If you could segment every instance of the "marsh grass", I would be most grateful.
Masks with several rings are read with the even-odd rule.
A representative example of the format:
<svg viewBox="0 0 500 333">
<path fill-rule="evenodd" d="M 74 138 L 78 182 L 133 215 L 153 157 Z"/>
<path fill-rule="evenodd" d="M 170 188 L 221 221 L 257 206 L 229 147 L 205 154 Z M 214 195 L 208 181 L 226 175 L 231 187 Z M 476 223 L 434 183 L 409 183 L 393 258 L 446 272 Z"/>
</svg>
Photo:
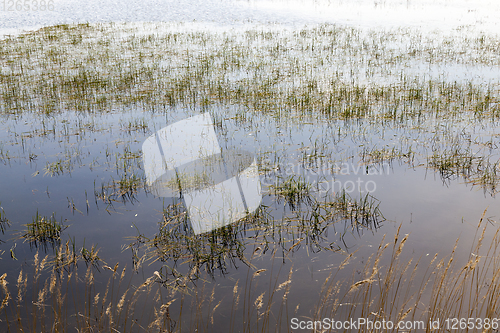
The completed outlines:
<svg viewBox="0 0 500 333">
<path fill-rule="evenodd" d="M 213 180 L 210 174 L 205 170 L 201 172 L 188 173 L 186 172 L 180 172 L 176 173 L 176 177 L 172 177 L 171 179 L 164 183 L 164 185 L 173 190 L 179 191 L 180 190 L 185 191 L 200 190 L 207 187 L 215 185 Z"/>
<path fill-rule="evenodd" d="M 278 199 L 283 198 L 288 204 L 291 209 L 294 209 L 296 205 L 303 201 L 310 202 L 311 200 L 310 196 L 311 196 L 312 185 L 306 181 L 303 177 L 293 175 L 293 176 L 287 178 L 283 181 L 277 184 L 273 184 L 270 189 L 271 193 L 278 197 Z"/>
<path fill-rule="evenodd" d="M 301 283 L 294 279 L 293 265 L 282 273 L 283 264 L 266 269 L 255 268 L 263 249 L 256 246 L 248 260 L 252 262 L 245 279 L 234 282 L 231 292 L 220 298 L 217 285 L 200 278 L 197 288 L 189 288 L 189 281 L 200 274 L 194 267 L 189 275 L 171 280 L 161 272 L 156 271 L 142 283 L 135 285 L 129 279 L 125 268 L 103 266 L 104 271 L 99 274 L 91 264 L 82 274 L 76 269 L 70 270 L 51 265 L 48 255 L 40 260 L 39 255 L 35 255 L 32 275 L 20 270 L 13 292 L 9 287 L 6 273 L 0 277 L 2 325 L 6 332 L 27 332 L 44 331 L 63 332 L 75 329 L 79 332 L 157 332 L 212 331 L 218 327 L 230 332 L 263 332 L 290 331 L 290 321 L 304 301 L 290 304 L 290 299 L 294 299 L 294 284 Z M 431 330 L 428 325 L 430 320 L 467 316 L 491 320 L 497 316 L 499 300 L 498 245 L 499 229 L 486 220 L 484 213 L 477 226 L 474 242 L 470 246 L 470 255 L 465 262 L 457 262 L 456 253 L 462 245 L 458 239 L 450 254 L 406 259 L 405 246 L 412 235 L 401 235 L 401 225 L 391 241 L 384 238 L 361 269 L 355 262 L 355 253 L 349 255 L 337 266 L 331 268 L 323 283 L 322 289 L 315 295 L 309 295 L 308 300 L 314 299 L 317 305 L 303 318 L 319 325 L 323 318 L 346 320 L 363 317 L 373 320 L 425 322 L 425 331 L 447 332 L 446 328 Z M 96 284 L 97 274 L 110 275 L 106 286 Z M 360 326 L 359 332 L 374 332 L 378 330 Z M 264 283 L 269 283 L 268 290 L 258 287 Z M 353 270 L 349 280 L 343 272 Z M 316 330 L 333 331 L 316 326 Z M 497 228 L 492 234 L 489 228 Z M 398 329 L 388 329 L 394 333 Z"/>
<path fill-rule="evenodd" d="M 362 228 L 374 230 L 380 227 L 380 225 L 385 219 L 379 207 L 381 202 L 368 193 L 364 194 L 360 194 L 360 198 L 352 198 L 344 189 L 336 194 L 334 200 L 328 205 L 341 215 L 346 220 L 351 222 L 353 229 L 359 230 Z"/>
<path fill-rule="evenodd" d="M 175 280 L 187 274 L 189 276 L 203 269 L 211 275 L 218 271 L 223 274 L 227 272 L 228 268 L 235 264 L 235 260 L 248 264 L 244 254 L 245 242 L 241 234 L 245 224 L 230 225 L 199 236 L 195 236 L 189 224 L 186 210 L 180 202 L 166 207 L 163 213 L 163 219 L 159 224 L 159 232 L 152 238 L 148 238 L 143 235 L 139 234 L 129 246 L 133 251 L 136 262 L 161 260 L 166 263 L 164 275 L 171 275 Z M 262 214 L 260 210 L 245 219 L 246 220 L 258 221 Z M 142 250 L 146 246 L 146 252 L 140 257 L 136 255 Z"/>
<path fill-rule="evenodd" d="M 58 223 L 54 212 L 50 217 L 44 216 L 39 215 L 38 210 L 36 214 L 33 218 L 33 222 L 26 224 L 27 231 L 21 236 L 31 244 L 36 247 L 41 246 L 46 249 L 48 244 L 53 248 L 57 247 L 60 243 L 61 237 L 61 233 L 68 227 L 63 225 L 62 220 Z"/>
<path fill-rule="evenodd" d="M 498 169 L 500 158 L 495 155 L 481 153 L 483 146 L 476 144 L 472 144 L 470 138 L 466 138 L 462 141 L 456 137 L 447 141 L 444 147 L 434 147 L 432 155 L 428 156 L 427 167 L 437 170 L 443 181 L 449 183 L 450 181 L 460 177 L 464 179 L 466 183 L 482 187 L 484 191 L 494 195 L 498 192 L 497 189 L 499 181 Z"/>
<path fill-rule="evenodd" d="M 102 183 L 100 189 L 95 188 L 95 182 L 94 185 L 94 195 L 96 206 L 99 200 L 107 205 L 107 209 L 113 207 L 113 203 L 120 202 L 124 204 L 128 202 L 132 203 L 136 202 L 139 191 L 145 188 L 145 181 L 144 177 L 132 172 L 132 173 L 127 172 L 128 166 L 123 169 L 116 168 L 118 170 L 126 170 L 121 174 L 120 179 L 112 179 L 106 183 Z"/>
<path fill-rule="evenodd" d="M 458 36 L 451 36 L 455 44 L 474 46 L 470 51 L 455 50 L 444 42 L 436 46 L 433 39 L 422 39 L 418 32 L 407 31 L 411 40 L 419 41 L 420 48 L 408 52 L 407 40 L 402 38 L 401 31 L 376 31 L 366 34 L 360 30 L 332 25 L 324 25 L 298 31 L 250 29 L 242 33 L 225 33 L 221 35 L 202 31 L 176 31 L 167 25 L 164 33 L 138 35 L 128 32 L 125 26 L 109 25 L 78 25 L 56 26 L 51 28 L 60 37 L 47 39 L 45 28 L 18 38 L 7 38 L 2 43 L 1 54 L 6 57 L 0 88 L 3 112 L 38 111 L 47 114 L 61 110 L 107 111 L 117 105 L 142 105 L 151 110 L 180 105 L 204 107 L 215 104 L 233 104 L 277 116 L 290 112 L 305 117 L 319 113 L 331 119 L 368 119 L 397 122 L 424 117 L 457 115 L 456 106 L 461 105 L 475 117 L 482 118 L 499 113 L 495 97 L 496 87 L 490 86 L 485 90 L 472 83 L 449 83 L 415 76 L 400 65 L 410 60 L 430 64 L 455 63 L 459 54 L 461 62 L 477 65 L 490 65 L 499 59 L 493 50 L 481 50 L 481 58 L 475 53 L 477 42 Z M 141 119 L 122 124 L 125 130 L 146 130 L 147 124 Z M 390 77 L 390 84 L 381 84 L 376 81 L 385 77 Z M 350 69 L 344 66 L 345 59 L 352 59 Z"/>
<path fill-rule="evenodd" d="M 263 149 L 258 155 L 259 169 L 272 181 L 271 194 L 290 209 L 278 214 L 266 206 L 237 223 L 197 237 L 192 233 L 185 210 L 176 203 L 164 208 L 157 235 L 147 237 L 139 233 L 127 248 L 132 251 L 134 273 L 147 263 L 162 266 L 143 282 L 126 286 L 125 272 L 105 265 L 95 247 L 77 249 L 74 241 L 60 244 L 60 234 L 64 226 L 52 217 L 35 216 L 24 237 L 34 244 L 50 244 L 55 250 L 54 258 L 35 259 L 33 276 L 21 271 L 16 283 L 17 293 L 10 294 L 5 273 L 0 279 L 2 291 L 1 324 L 8 331 L 100 332 L 155 331 L 215 331 L 224 326 L 229 331 L 290 331 L 290 317 L 298 314 L 301 301 L 293 302 L 294 269 L 274 270 L 278 262 L 293 263 L 293 254 L 304 248 L 308 254 L 329 251 L 347 255 L 344 262 L 327 277 L 317 297 L 316 308 L 305 315 L 311 319 L 361 317 L 394 319 L 433 319 L 439 316 L 492 318 L 498 312 L 497 233 L 486 255 L 479 254 L 485 233 L 479 223 L 478 240 L 466 265 L 457 262 L 454 248 L 449 256 L 408 260 L 403 255 L 408 238 L 397 233 L 393 242 L 382 243 L 364 266 L 356 262 L 344 240 L 346 235 L 377 229 L 384 220 L 377 200 L 369 194 L 352 197 L 345 191 L 319 199 L 313 186 L 297 174 L 285 179 L 278 173 L 289 161 L 288 152 L 302 149 L 298 161 L 311 169 L 334 158 L 352 161 L 354 155 L 369 166 L 399 160 L 434 170 L 446 181 L 461 177 L 495 195 L 498 182 L 498 156 L 494 150 L 500 111 L 498 82 L 484 82 L 475 78 L 455 80 L 431 74 L 433 68 L 459 65 L 457 69 L 475 73 L 483 66 L 495 71 L 500 63 L 496 36 L 476 36 L 459 31 L 447 36 L 423 35 L 417 30 L 364 30 L 327 24 L 298 30 L 253 27 L 221 33 L 179 25 L 143 26 L 156 32 L 150 33 L 118 24 L 81 24 L 49 27 L 0 41 L 0 112 L 2 116 L 22 119 L 32 127 L 9 130 L 10 147 L 0 146 L 0 160 L 5 164 L 41 161 L 45 155 L 33 150 L 39 141 L 64 145 L 63 151 L 45 161 L 45 175 L 56 177 L 71 175 L 77 167 L 106 168 L 113 174 L 94 188 L 95 203 L 104 202 L 108 213 L 114 204 L 136 202 L 142 189 L 147 193 L 141 173 L 141 152 L 130 147 L 155 129 L 154 117 L 186 110 L 184 116 L 200 110 L 215 109 L 214 118 L 218 132 L 228 143 L 235 127 L 256 135 Z M 131 119 L 118 121 L 119 136 L 128 137 L 128 142 L 118 139 L 103 146 L 100 156 L 89 163 L 80 144 L 88 137 L 113 133 L 113 121 L 101 122 L 102 116 L 132 109 L 141 111 Z M 238 267 L 247 268 L 247 277 L 231 286 L 232 294 L 213 285 L 216 272 L 225 275 Z M 259 268 L 258 257 L 272 260 L 271 267 Z M 339 279 L 353 264 L 352 280 Z M 83 273 L 77 263 L 83 259 L 89 267 Z M 477 132 L 477 139 L 456 132 Z M 111 274 L 106 289 L 99 285 Z M 319 129 L 301 133 L 311 125 Z M 48 266 L 46 281 L 41 275 Z M 420 66 L 427 71 L 411 71 Z M 71 198 L 71 211 L 77 211 Z M 294 141 L 297 136 L 306 145 Z"/>
<path fill-rule="evenodd" d="M 90 249 L 85 246 L 85 241 L 81 248 L 77 250 L 75 239 L 69 240 L 54 249 L 54 254 L 53 259 L 48 262 L 55 270 L 70 272 L 77 268 L 79 262 L 84 261 L 87 267 L 92 266 L 94 269 L 99 270 L 101 266 L 106 264 L 98 255 L 99 251 L 94 244 Z"/>
<path fill-rule="evenodd" d="M 366 149 L 361 152 L 361 157 L 362 161 L 368 165 L 375 164 L 383 164 L 388 162 L 406 160 L 410 164 L 414 160 L 415 156 L 415 152 L 413 151 L 411 146 L 406 149 L 401 148 L 392 146 L 391 148 L 387 147 L 378 148 L 376 147 L 372 147 L 371 150 L 366 150 Z"/>
<path fill-rule="evenodd" d="M 2 303 L 0 310 L 3 314 L 2 325 L 5 332 L 66 332 L 70 331 L 85 332 L 113 332 L 158 331 L 169 327 L 168 304 L 162 304 L 160 290 L 154 282 L 156 277 L 150 277 L 143 283 L 137 286 L 132 286 L 125 278 L 126 268 L 119 270 L 118 264 L 113 267 L 105 266 L 106 275 L 110 275 L 106 287 L 100 292 L 95 291 L 98 286 L 95 281 L 95 272 L 90 265 L 81 277 L 76 269 L 70 272 L 53 268 L 48 271 L 44 270 L 48 263 L 48 256 L 41 260 L 36 253 L 34 263 L 34 274 L 29 274 L 20 270 L 16 285 L 18 291 L 12 294 L 9 289 L 6 274 L 2 275 L 0 282 L 2 286 Z M 149 325 L 142 327 L 140 320 L 146 316 Z M 157 308 L 148 306 L 152 302 L 161 305 Z M 143 305 L 136 307 L 139 300 Z"/>
<path fill-rule="evenodd" d="M 495 36 L 489 36 L 463 28 L 443 36 L 432 34 L 426 35 L 416 29 L 366 30 L 334 25 L 322 25 L 296 30 L 276 29 L 260 26 L 220 33 L 174 24 L 145 25 L 144 29 L 154 27 L 155 33 L 139 31 L 122 24 L 81 24 L 47 27 L 34 32 L 2 40 L 0 51 L 3 57 L 0 73 L 0 108 L 3 115 L 29 113 L 39 116 L 41 125 L 21 134 L 22 144 L 31 138 L 58 136 L 67 140 L 73 137 L 108 130 L 92 117 L 73 126 L 68 123 L 56 124 L 50 117 L 64 113 L 97 115 L 128 109 L 138 109 L 153 113 L 167 113 L 178 108 L 194 109 L 221 108 L 218 122 L 223 129 L 226 119 L 234 119 L 237 126 L 258 129 L 256 118 L 263 116 L 277 120 L 277 127 L 292 122 L 317 124 L 328 123 L 344 127 L 355 121 L 361 126 L 377 126 L 381 135 L 389 128 L 403 129 L 409 133 L 397 136 L 427 136 L 433 123 L 449 122 L 459 126 L 469 123 L 477 123 L 478 127 L 497 121 L 499 115 L 498 84 L 494 81 L 476 81 L 479 76 L 458 80 L 449 79 L 447 73 L 433 74 L 433 68 L 456 67 L 465 74 L 489 68 L 495 69 L 500 60 L 492 45 L 499 44 Z M 440 157 L 455 154 L 448 149 L 438 151 L 427 145 L 428 137 L 406 147 L 382 146 L 366 141 L 366 134 L 361 133 L 353 140 L 363 146 L 360 156 L 368 164 L 405 160 L 411 163 L 420 159 L 446 179 L 458 176 L 468 167 L 453 165 L 460 161 Z M 494 195 L 498 181 L 493 164 L 487 165 L 485 161 L 499 159 L 483 152 L 475 157 L 482 163 L 468 182 Z M 81 152 L 69 149 L 56 159 L 46 161 L 45 174 L 55 176 L 71 173 L 78 166 L 87 164 L 79 160 Z M 148 116 L 142 115 L 119 120 L 119 129 L 131 136 L 151 131 L 154 126 Z M 314 141 L 303 160 L 307 163 L 332 156 L 332 151 Z M 2 146 L 0 157 L 6 164 L 15 156 Z M 115 168 L 126 170 L 123 162 L 127 157 L 119 151 Z M 467 150 L 467 142 L 458 142 L 458 152 Z M 234 112 L 221 112 L 226 105 L 236 105 Z M 452 128 L 442 136 L 449 139 Z"/>
<path fill-rule="evenodd" d="M 449 331 L 443 325 L 438 329 L 432 329 L 428 326 L 430 320 L 464 316 L 470 316 L 492 320 L 498 312 L 498 303 L 499 299 L 498 286 L 500 282 L 498 272 L 498 245 L 499 229 L 493 232 L 488 244 L 484 244 L 485 237 L 490 226 L 483 214 L 477 226 L 474 242 L 471 246 L 468 260 L 464 263 L 457 262 L 456 254 L 459 243 L 459 239 L 449 255 L 441 256 L 437 254 L 431 258 L 419 257 L 409 261 L 400 258 L 405 244 L 410 236 L 401 236 L 399 228 L 393 241 L 383 241 L 364 266 L 361 277 L 352 281 L 345 294 L 338 294 L 342 290 L 334 275 L 338 272 L 333 271 L 324 284 L 318 304 L 315 318 L 332 317 L 341 320 L 366 316 L 374 321 L 391 318 L 394 323 L 400 320 L 424 322 L 426 332 L 432 331 L 443 332 Z M 372 332 L 376 329 L 360 328 L 360 332 Z M 344 268 L 350 258 L 346 259 L 339 269 Z M 385 256 L 389 257 L 390 261 L 384 261 Z M 389 262 L 381 267 L 380 262 Z M 398 331 L 396 327 L 388 331 Z"/>
<path fill-rule="evenodd" d="M 197 277 L 196 272 L 203 272 L 213 277 L 215 273 L 227 274 L 230 268 L 242 266 L 252 267 L 247 251 L 256 244 L 266 253 L 280 252 L 287 255 L 299 250 L 304 245 L 313 253 L 324 251 L 344 252 L 348 250 L 345 240 L 346 234 L 361 234 L 365 231 L 374 231 L 380 227 L 385 220 L 379 208 L 379 201 L 369 194 L 354 199 L 344 191 L 320 201 L 309 193 L 307 198 L 300 198 L 301 202 L 293 201 L 297 205 L 306 205 L 308 209 L 291 210 L 279 219 L 274 218 L 269 208 L 263 205 L 254 212 L 237 222 L 200 235 L 194 235 L 188 219 L 188 215 L 182 203 L 169 204 L 163 211 L 163 220 L 159 222 L 159 232 L 152 237 L 147 237 L 139 232 L 128 246 L 132 253 L 135 268 L 145 263 L 160 261 L 164 263 L 161 273 L 171 277 L 173 281 L 188 276 Z M 293 200 L 298 200 L 294 195 Z M 329 236 L 329 232 L 334 234 Z"/>
<path fill-rule="evenodd" d="M 6 218 L 5 213 L 2 207 L 0 207 L 0 231 L 3 235 L 4 234 L 6 229 L 10 224 L 9 220 Z"/>
</svg>

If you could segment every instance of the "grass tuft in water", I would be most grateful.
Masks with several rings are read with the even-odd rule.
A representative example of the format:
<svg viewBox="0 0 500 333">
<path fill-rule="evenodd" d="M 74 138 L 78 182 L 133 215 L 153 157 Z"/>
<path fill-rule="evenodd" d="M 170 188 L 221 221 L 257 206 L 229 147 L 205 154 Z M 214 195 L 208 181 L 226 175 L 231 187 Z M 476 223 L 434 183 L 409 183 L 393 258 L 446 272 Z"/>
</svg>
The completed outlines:
<svg viewBox="0 0 500 333">
<path fill-rule="evenodd" d="M 5 217 L 5 213 L 2 207 L 0 207 L 0 231 L 3 235 L 4 234 L 6 229 L 10 224 L 9 220 Z"/>
<path fill-rule="evenodd" d="M 54 212 L 50 217 L 44 216 L 39 215 L 38 210 L 36 214 L 33 218 L 33 222 L 26 225 L 27 229 L 25 233 L 21 236 L 24 238 L 36 247 L 36 246 L 41 245 L 46 248 L 49 244 L 53 249 L 60 244 L 61 236 L 62 231 L 68 227 L 64 226 L 61 217 L 61 222 L 57 222 Z"/>
<path fill-rule="evenodd" d="M 385 220 L 379 207 L 381 202 L 368 193 L 361 195 L 359 199 L 353 198 L 343 189 L 343 190 L 336 194 L 334 200 L 330 203 L 331 207 L 336 209 L 336 210 L 344 219 L 349 220 L 354 228 L 358 229 L 363 227 L 365 228 L 374 229 L 378 228 L 380 223 Z"/>
<path fill-rule="evenodd" d="M 284 181 L 276 185 L 271 185 L 270 192 L 279 198 L 283 198 L 287 202 L 291 209 L 293 209 L 302 201 L 311 202 L 311 193 L 312 185 L 305 180 L 304 178 L 299 176 L 297 178 L 295 175 L 285 179 Z"/>
</svg>

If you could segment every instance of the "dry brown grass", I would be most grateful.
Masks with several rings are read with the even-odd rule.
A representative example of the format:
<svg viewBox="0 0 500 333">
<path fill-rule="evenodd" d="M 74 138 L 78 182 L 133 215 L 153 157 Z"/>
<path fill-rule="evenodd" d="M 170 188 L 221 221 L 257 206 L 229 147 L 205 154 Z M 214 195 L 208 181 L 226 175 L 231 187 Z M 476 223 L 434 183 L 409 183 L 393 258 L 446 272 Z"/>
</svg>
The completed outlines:
<svg viewBox="0 0 500 333">
<path fill-rule="evenodd" d="M 103 266 L 104 274 L 110 274 L 106 288 L 99 291 L 94 275 L 97 274 L 95 266 L 89 265 L 83 277 L 78 270 L 49 264 L 49 257 L 39 258 L 38 254 L 34 257 L 33 275 L 20 271 L 14 291 L 8 285 L 6 273 L 0 277 L 1 299 L 0 311 L 2 328 L 7 332 L 153 332 L 215 331 L 222 327 L 232 332 L 256 332 L 290 331 L 290 320 L 297 315 L 299 304 L 290 306 L 288 296 L 298 282 L 293 279 L 293 266 L 283 282 L 279 272 L 249 267 L 246 281 L 236 281 L 231 293 L 219 294 L 215 284 L 211 285 L 209 281 L 200 281 L 196 287 L 189 287 L 191 276 L 184 277 L 184 281 L 177 281 L 177 288 L 169 288 L 158 271 L 136 287 L 127 281 L 126 268 Z M 441 319 L 441 328 L 432 332 L 447 332 L 444 322 L 445 318 L 495 318 L 499 312 L 500 289 L 499 250 L 500 239 L 499 228 L 491 237 L 487 237 L 491 226 L 484 220 L 484 213 L 478 224 L 475 240 L 470 249 L 469 261 L 460 264 L 455 254 L 460 244 L 458 240 L 449 255 L 436 255 L 432 258 L 411 260 L 403 259 L 405 242 L 412 236 L 400 235 L 400 227 L 392 240 L 386 242 L 386 236 L 374 253 L 366 262 L 359 277 L 345 282 L 338 278 L 340 272 L 352 269 L 353 254 L 348 255 L 339 266 L 331 270 L 317 298 L 316 308 L 311 313 L 310 320 L 362 318 L 391 321 L 422 321 L 430 333 L 429 320 Z M 270 279 L 269 291 L 262 287 L 263 279 L 268 275 Z M 359 327 L 359 332 L 376 332 L 375 328 Z"/>
</svg>

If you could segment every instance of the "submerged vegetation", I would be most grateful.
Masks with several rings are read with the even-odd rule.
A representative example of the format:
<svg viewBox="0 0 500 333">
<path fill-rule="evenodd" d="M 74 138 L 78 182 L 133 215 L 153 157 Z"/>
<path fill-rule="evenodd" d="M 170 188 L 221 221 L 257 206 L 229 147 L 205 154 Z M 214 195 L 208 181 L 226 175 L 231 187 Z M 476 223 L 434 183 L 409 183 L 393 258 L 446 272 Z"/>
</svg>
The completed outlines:
<svg viewBox="0 0 500 333">
<path fill-rule="evenodd" d="M 412 71 L 407 64 L 421 62 L 431 66 L 445 65 L 458 63 L 464 66 L 463 71 L 480 70 L 480 66 L 494 66 L 499 63 L 499 56 L 493 47 L 495 40 L 479 41 L 457 34 L 444 39 L 437 45 L 432 37 L 424 37 L 411 31 L 379 31 L 367 33 L 357 29 L 327 25 L 295 31 L 261 28 L 219 34 L 169 25 L 149 27 L 164 31 L 151 34 L 131 31 L 125 26 L 111 24 L 98 26 L 84 25 L 48 27 L 34 33 L 3 40 L 1 53 L 5 60 L 0 87 L 3 113 L 33 111 L 47 114 L 69 110 L 93 112 L 110 110 L 119 106 L 138 105 L 145 109 L 156 110 L 178 106 L 205 108 L 215 104 L 239 105 L 244 108 L 272 115 L 285 114 L 316 118 L 321 115 L 329 119 L 369 119 L 384 123 L 388 121 L 399 123 L 430 118 L 457 118 L 465 113 L 480 119 L 497 117 L 500 111 L 496 98 L 497 86 L 478 87 L 472 80 L 450 82 Z M 122 125 L 126 130 L 147 128 L 146 120 L 138 119 Z M 344 66 L 347 58 L 351 65 Z"/>
<path fill-rule="evenodd" d="M 312 149 L 304 158 L 309 163 L 332 156 L 331 143 L 344 143 L 345 134 L 364 149 L 354 152 L 366 163 L 371 164 L 405 160 L 412 163 L 427 161 L 427 167 L 435 169 L 445 178 L 462 176 L 494 195 L 498 180 L 495 171 L 499 156 L 482 148 L 493 143 L 498 134 L 494 125 L 499 117 L 498 85 L 486 68 L 496 72 L 500 57 L 494 46 L 498 42 L 494 37 L 480 35 L 468 26 L 442 37 L 437 32 L 428 36 L 413 30 L 365 30 L 332 25 L 323 25 L 299 30 L 273 29 L 266 26 L 226 31 L 218 33 L 180 24 L 145 24 L 144 31 L 117 24 L 87 25 L 89 24 L 50 26 L 22 36 L 5 38 L 0 45 L 0 53 L 4 61 L 0 71 L 0 109 L 2 114 L 24 116 L 36 121 L 16 137 L 14 141 L 25 145 L 37 138 L 83 139 L 86 133 L 106 133 L 113 129 L 95 120 L 96 115 L 132 108 L 156 114 L 178 112 L 179 107 L 194 110 L 217 109 L 213 116 L 221 134 L 227 134 L 228 128 L 242 127 L 259 134 L 264 128 L 259 122 L 265 119 L 266 127 L 286 128 L 293 124 L 313 124 L 321 131 L 303 144 Z M 70 173 L 89 156 L 78 147 L 68 146 L 57 158 L 47 160 L 44 174 L 54 176 Z M 131 118 L 120 119 L 117 129 L 131 136 L 146 135 L 159 125 L 157 121 L 141 113 Z M 2 146 L 2 160 L 9 161 L 19 156 Z M 478 134 L 473 141 L 452 138 L 462 132 Z M 460 79 L 450 79 L 451 73 L 435 71 L 449 66 Z M 141 159 L 138 155 L 116 157 L 116 168 L 127 158 Z M 277 132 L 267 140 L 255 137 L 264 144 L 281 139 Z M 462 153 L 467 151 L 476 154 L 474 166 Z M 338 127 L 338 133 L 328 133 L 328 127 Z M 31 161 L 41 154 L 32 153 L 26 157 Z M 106 163 L 113 156 L 106 147 Z M 376 136 L 384 141 L 376 143 L 369 142 Z M 352 128 L 354 121 L 361 123 L 358 129 Z M 102 165 L 99 161 L 92 161 L 92 167 Z M 454 126 L 439 127 L 444 121 Z M 448 154 L 452 160 L 439 160 Z M 317 141 L 329 137 L 333 142 Z M 399 142 L 391 141 L 393 132 Z"/>
<path fill-rule="evenodd" d="M 417 29 L 359 29 L 335 25 L 320 25 L 298 29 L 251 25 L 216 31 L 194 24 L 97 24 L 59 25 L 0 40 L 0 134 L 0 167 L 19 186 L 1 198 L 9 213 L 9 222 L 0 209 L 0 230 L 15 260 L 15 238 L 5 239 L 22 227 L 23 211 L 38 211 L 21 235 L 36 251 L 32 274 L 0 254 L 5 273 L 0 271 L 0 329 L 12 332 L 64 331 L 95 332 L 292 331 L 290 318 L 346 320 L 357 317 L 391 320 L 432 320 L 451 317 L 494 318 L 498 313 L 498 233 L 485 232 L 498 224 L 491 218 L 481 218 L 473 248 L 465 254 L 459 243 L 448 252 L 433 253 L 438 233 L 414 240 L 425 245 L 409 247 L 413 236 L 401 236 L 401 230 L 413 227 L 401 222 L 409 214 L 412 225 L 445 220 L 442 229 L 451 229 L 441 246 L 447 245 L 460 217 L 453 212 L 413 220 L 412 213 L 394 208 L 405 195 L 410 202 L 436 200 L 390 181 L 433 172 L 446 185 L 459 183 L 458 192 L 465 187 L 482 189 L 487 200 L 494 200 L 500 179 L 498 146 L 500 113 L 498 70 L 500 59 L 498 36 L 485 35 L 467 26 L 446 34 L 438 32 L 425 34 Z M 234 224 L 195 236 L 181 197 L 155 199 L 147 186 L 140 145 L 152 133 L 174 121 L 209 110 L 221 148 L 242 147 L 256 155 L 262 186 L 262 203 L 256 211 Z M 211 184 L 208 174 L 179 175 L 171 187 L 199 190 Z M 72 216 L 71 229 L 51 216 L 38 215 L 39 206 L 65 208 Z M 120 259 L 132 257 L 132 272 L 105 263 L 118 257 L 110 248 L 124 249 Z M 381 238 L 381 232 L 402 223 L 391 242 Z M 436 203 L 444 207 L 452 202 L 449 195 Z M 417 191 L 423 180 L 419 178 L 410 183 Z M 77 243 L 92 238 L 91 248 Z M 372 233 L 375 241 L 366 241 L 365 233 Z M 39 248 L 49 254 L 40 261 Z M 97 239 L 107 246 L 98 250 Z"/>
</svg>

